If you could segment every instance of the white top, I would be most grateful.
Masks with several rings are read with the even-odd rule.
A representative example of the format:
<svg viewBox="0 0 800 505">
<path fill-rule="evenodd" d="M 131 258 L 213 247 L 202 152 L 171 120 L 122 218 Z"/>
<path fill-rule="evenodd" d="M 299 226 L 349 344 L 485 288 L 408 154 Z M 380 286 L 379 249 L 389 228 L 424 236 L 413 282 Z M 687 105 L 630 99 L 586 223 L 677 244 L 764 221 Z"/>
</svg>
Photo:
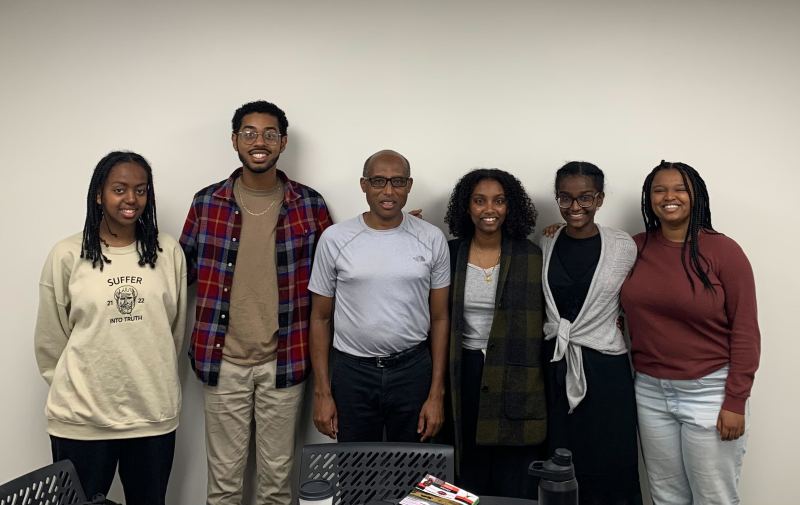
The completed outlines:
<svg viewBox="0 0 800 505">
<path fill-rule="evenodd" d="M 161 248 L 154 268 L 139 265 L 135 242 L 129 246 L 102 248 L 111 263 L 93 269 L 90 261 L 80 258 L 82 234 L 76 234 L 56 244 L 45 263 L 40 280 L 39 307 L 34 338 L 36 358 L 41 374 L 50 387 L 45 410 L 50 435 L 80 440 L 118 439 L 166 434 L 177 428 L 181 402 L 177 357 L 185 332 L 186 298 L 186 267 L 182 250 L 173 238 L 162 233 L 158 236 Z"/>
<path fill-rule="evenodd" d="M 333 347 L 342 352 L 363 357 L 382 356 L 408 349 L 426 339 L 430 329 L 429 295 L 431 290 L 450 286 L 449 253 L 445 236 L 438 228 L 422 220 L 403 213 L 403 220 L 398 227 L 387 230 L 376 230 L 367 226 L 361 215 L 330 227 L 324 231 L 318 244 L 308 290 L 323 296 L 335 298 Z"/>
<path fill-rule="evenodd" d="M 493 319 L 498 276 L 499 278 L 499 264 L 491 269 L 484 269 L 472 264 L 467 264 L 465 282 L 463 315 L 464 329 L 462 337 L 462 347 L 471 350 L 486 350 Z M 486 280 L 486 272 L 490 273 L 489 281 Z"/>
</svg>

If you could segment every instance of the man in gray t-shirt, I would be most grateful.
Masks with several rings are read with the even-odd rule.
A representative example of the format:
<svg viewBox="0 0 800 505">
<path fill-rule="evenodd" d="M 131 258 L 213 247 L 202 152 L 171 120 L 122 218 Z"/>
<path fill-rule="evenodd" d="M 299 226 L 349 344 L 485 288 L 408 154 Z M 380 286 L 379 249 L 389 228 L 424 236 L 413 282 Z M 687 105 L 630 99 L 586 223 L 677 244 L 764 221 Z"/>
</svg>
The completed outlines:
<svg viewBox="0 0 800 505">
<path fill-rule="evenodd" d="M 413 182 L 407 158 L 393 151 L 380 151 L 366 159 L 361 183 L 370 211 L 331 227 L 324 232 L 317 247 L 309 288 L 312 293 L 310 332 L 311 357 L 314 376 L 314 423 L 320 432 L 340 441 L 381 441 L 385 433 L 388 441 L 424 441 L 436 434 L 442 425 L 448 327 L 449 254 L 445 237 L 439 228 L 402 212 Z M 333 344 L 332 374 L 329 381 L 329 357 L 331 340 Z M 335 329 L 331 337 L 331 322 Z"/>
</svg>

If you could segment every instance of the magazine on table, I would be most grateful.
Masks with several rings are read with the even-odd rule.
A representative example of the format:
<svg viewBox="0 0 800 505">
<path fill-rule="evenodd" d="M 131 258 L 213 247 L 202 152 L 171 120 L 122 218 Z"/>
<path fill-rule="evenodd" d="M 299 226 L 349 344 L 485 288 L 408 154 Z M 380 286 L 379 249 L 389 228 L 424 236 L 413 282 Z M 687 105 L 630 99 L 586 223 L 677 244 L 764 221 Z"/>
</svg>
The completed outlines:
<svg viewBox="0 0 800 505">
<path fill-rule="evenodd" d="M 480 502 L 478 496 L 436 477 L 432 475 L 428 474 L 421 480 L 409 494 L 398 503 L 401 505 L 476 505 Z"/>
</svg>

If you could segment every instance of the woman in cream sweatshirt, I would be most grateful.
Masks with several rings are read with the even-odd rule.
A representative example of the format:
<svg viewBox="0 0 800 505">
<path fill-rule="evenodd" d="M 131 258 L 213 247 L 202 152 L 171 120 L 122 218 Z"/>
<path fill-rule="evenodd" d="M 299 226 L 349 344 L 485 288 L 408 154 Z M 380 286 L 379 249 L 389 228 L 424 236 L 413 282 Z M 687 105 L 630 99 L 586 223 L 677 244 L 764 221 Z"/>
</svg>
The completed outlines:
<svg viewBox="0 0 800 505">
<path fill-rule="evenodd" d="M 83 231 L 57 243 L 47 258 L 41 275 L 39 308 L 35 333 L 35 354 L 41 374 L 50 387 L 45 410 L 54 461 L 70 459 L 75 466 L 86 495 L 107 494 L 118 466 L 127 505 L 164 504 L 168 479 L 171 469 L 181 400 L 177 361 L 184 333 L 186 304 L 186 271 L 183 253 L 174 238 L 158 232 L 151 167 L 143 157 L 131 152 L 113 152 L 101 159 L 94 171 L 87 194 L 87 214 Z"/>
</svg>

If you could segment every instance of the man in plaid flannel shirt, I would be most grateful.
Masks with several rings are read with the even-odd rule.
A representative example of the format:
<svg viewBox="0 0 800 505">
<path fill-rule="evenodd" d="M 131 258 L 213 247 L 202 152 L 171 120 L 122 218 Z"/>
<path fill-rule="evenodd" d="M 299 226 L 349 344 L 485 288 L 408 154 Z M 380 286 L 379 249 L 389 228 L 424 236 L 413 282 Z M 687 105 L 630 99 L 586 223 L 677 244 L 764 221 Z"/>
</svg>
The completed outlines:
<svg viewBox="0 0 800 505">
<path fill-rule="evenodd" d="M 196 193 L 186 220 L 180 241 L 187 258 L 189 282 L 197 281 L 196 318 L 191 340 L 190 356 L 193 369 L 204 385 L 206 440 L 208 464 L 208 505 L 240 505 L 242 498 L 242 484 L 253 420 L 258 473 L 257 504 L 291 504 L 290 476 L 293 459 L 296 423 L 301 407 L 305 379 L 309 371 L 308 327 L 311 301 L 307 287 L 318 237 L 332 222 L 321 194 L 288 178 L 275 167 L 287 143 L 288 122 L 283 111 L 272 103 L 260 101 L 243 105 L 233 116 L 232 145 L 243 165 L 228 178 Z"/>
</svg>

